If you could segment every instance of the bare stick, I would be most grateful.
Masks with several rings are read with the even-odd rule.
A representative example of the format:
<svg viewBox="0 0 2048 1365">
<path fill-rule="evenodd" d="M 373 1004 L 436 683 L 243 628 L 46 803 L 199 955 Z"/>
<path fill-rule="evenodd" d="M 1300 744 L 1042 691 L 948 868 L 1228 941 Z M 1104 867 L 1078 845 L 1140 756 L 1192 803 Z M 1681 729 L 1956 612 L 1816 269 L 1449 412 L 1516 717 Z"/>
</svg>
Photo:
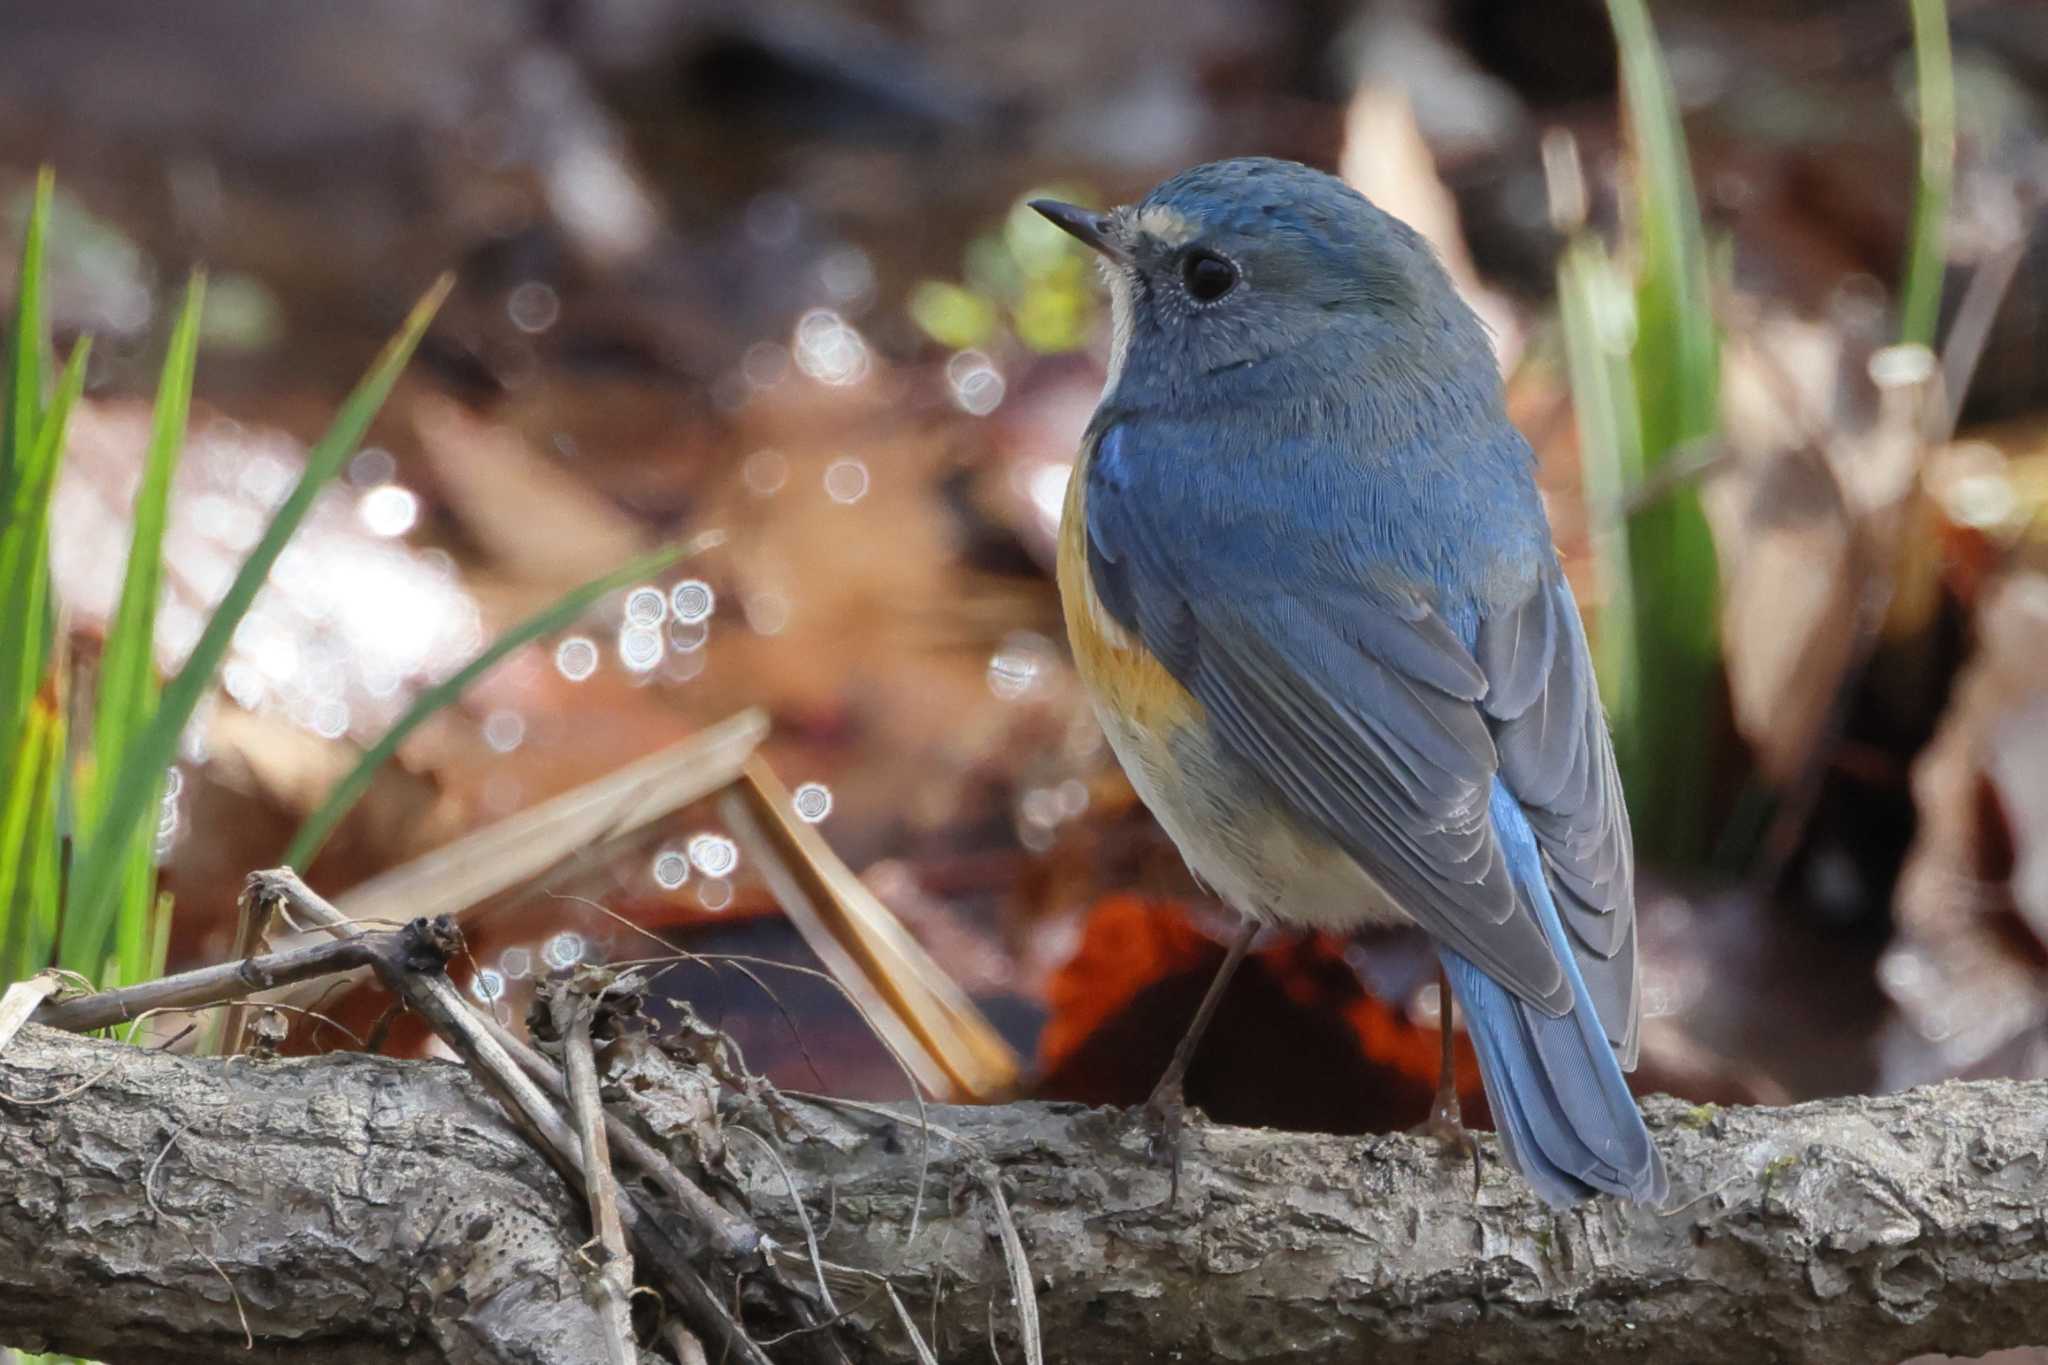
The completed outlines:
<svg viewBox="0 0 2048 1365">
<path fill-rule="evenodd" d="M 581 1146 L 550 1098 L 500 1041 L 501 1030 L 470 1007 L 439 967 L 457 941 L 452 923 L 416 921 L 403 932 L 409 952 L 373 957 L 371 964 L 386 987 L 403 1000 L 460 1056 L 574 1187 L 588 1195 Z M 620 1220 L 681 1307 L 710 1332 L 730 1358 L 756 1365 L 770 1365 L 655 1215 L 632 1198 L 619 1208 Z M 363 943 L 379 935 L 360 931 L 286 867 L 250 875 L 250 894 L 271 897 L 319 927 L 344 937 L 332 947 Z"/>
<path fill-rule="evenodd" d="M 151 1010 L 207 1005 L 243 999 L 258 992 L 374 964 L 393 933 L 377 933 L 343 941 L 323 943 L 202 968 L 111 991 L 43 1003 L 32 1017 L 37 1024 L 73 1032 L 89 1031 L 125 1022 Z"/>
<path fill-rule="evenodd" d="M 644 1176 L 654 1181 L 659 1189 L 679 1204 L 693 1224 L 692 1231 L 706 1234 L 711 1249 L 721 1257 L 750 1258 L 761 1250 L 762 1233 L 750 1223 L 727 1210 L 617 1116 L 607 1111 L 605 1116 L 608 1139 Z M 566 1099 L 566 1088 L 560 1072 L 545 1056 L 486 1016 L 479 1021 L 536 1082 L 559 1099 Z"/>
<path fill-rule="evenodd" d="M 562 1046 L 570 1106 L 576 1127 L 592 1221 L 603 1257 L 597 1274 L 609 1365 L 638 1365 L 631 1324 L 632 1260 L 619 1215 L 619 1194 L 611 1166 L 595 1062 L 592 1023 L 598 1001 L 571 984 L 556 991 L 551 1006 Z"/>
<path fill-rule="evenodd" d="M 761 1234 L 755 1227 L 726 1210 L 614 1114 L 604 1112 L 607 1139 L 676 1202 L 707 1237 L 712 1251 L 723 1257 L 751 1257 L 760 1250 Z M 353 937 L 365 931 L 308 887 L 289 867 L 251 874 L 250 889 L 273 899 L 295 917 L 337 936 Z M 566 1102 L 569 1096 L 559 1069 L 522 1039 L 488 1016 L 468 1011 L 481 1029 L 555 1100 Z"/>
<path fill-rule="evenodd" d="M 675 1355 L 679 1365 L 709 1365 L 702 1344 L 680 1319 L 672 1318 L 665 1325 L 663 1330 Z"/>
<path fill-rule="evenodd" d="M 270 925 L 275 913 L 275 903 L 268 898 L 254 895 L 247 882 L 237 902 L 238 923 L 233 955 L 240 960 L 257 956 L 266 943 Z M 238 1000 L 229 1004 L 220 1023 L 219 1052 L 230 1057 L 243 1051 L 247 1021 L 247 1006 Z"/>
</svg>

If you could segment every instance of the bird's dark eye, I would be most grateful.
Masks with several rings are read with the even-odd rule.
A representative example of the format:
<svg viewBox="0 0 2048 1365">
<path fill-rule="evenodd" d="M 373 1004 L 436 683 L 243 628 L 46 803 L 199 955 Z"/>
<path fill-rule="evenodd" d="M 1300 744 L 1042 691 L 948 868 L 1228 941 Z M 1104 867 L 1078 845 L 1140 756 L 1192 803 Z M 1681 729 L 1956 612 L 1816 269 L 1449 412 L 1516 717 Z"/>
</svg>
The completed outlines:
<svg viewBox="0 0 2048 1365">
<path fill-rule="evenodd" d="M 1229 260 L 1212 252 L 1197 250 L 1189 254 L 1182 263 L 1183 282 L 1190 296 L 1199 303 L 1214 302 L 1230 292 L 1239 281 L 1239 271 Z"/>
</svg>

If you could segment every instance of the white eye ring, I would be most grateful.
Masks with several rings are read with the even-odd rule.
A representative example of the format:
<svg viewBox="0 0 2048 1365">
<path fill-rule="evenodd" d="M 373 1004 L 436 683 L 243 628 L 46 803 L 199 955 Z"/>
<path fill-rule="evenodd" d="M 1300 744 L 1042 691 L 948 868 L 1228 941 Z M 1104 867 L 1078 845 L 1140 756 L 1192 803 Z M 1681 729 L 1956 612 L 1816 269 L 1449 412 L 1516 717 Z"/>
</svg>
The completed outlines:
<svg viewBox="0 0 2048 1365">
<path fill-rule="evenodd" d="M 1198 304 L 1205 305 L 1219 301 L 1235 289 L 1242 277 L 1240 269 L 1228 258 L 1208 248 L 1197 248 L 1188 252 L 1181 262 L 1180 271 L 1182 283 L 1190 298 Z"/>
</svg>

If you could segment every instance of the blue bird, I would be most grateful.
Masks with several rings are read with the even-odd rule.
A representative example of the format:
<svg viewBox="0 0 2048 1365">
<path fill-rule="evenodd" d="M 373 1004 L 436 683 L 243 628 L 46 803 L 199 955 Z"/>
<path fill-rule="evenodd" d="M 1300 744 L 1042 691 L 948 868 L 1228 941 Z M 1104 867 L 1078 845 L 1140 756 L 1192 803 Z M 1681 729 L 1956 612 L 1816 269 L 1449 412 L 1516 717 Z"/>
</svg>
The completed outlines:
<svg viewBox="0 0 2048 1365">
<path fill-rule="evenodd" d="M 1490 339 L 1419 235 L 1335 178 L 1294 163 L 1251 157 L 1198 166 L 1164 183 L 1138 205 L 1103 213 L 1046 200 L 1033 207 L 1100 254 L 1113 308 L 1114 356 L 1065 499 L 1057 573 L 1076 662 L 1121 765 L 1196 875 L 1246 920 L 1150 1108 L 1176 1125 L 1182 1073 L 1222 989 L 1262 923 L 1332 929 L 1411 920 L 1429 933 L 1473 1043 L 1504 1151 L 1544 1201 L 1563 1207 L 1598 1192 L 1659 1204 L 1668 1190 L 1662 1162 L 1622 1076 L 1636 1062 L 1639 994 L 1630 830 L 1579 614 L 1559 567 L 1526 442 L 1508 420 Z"/>
</svg>

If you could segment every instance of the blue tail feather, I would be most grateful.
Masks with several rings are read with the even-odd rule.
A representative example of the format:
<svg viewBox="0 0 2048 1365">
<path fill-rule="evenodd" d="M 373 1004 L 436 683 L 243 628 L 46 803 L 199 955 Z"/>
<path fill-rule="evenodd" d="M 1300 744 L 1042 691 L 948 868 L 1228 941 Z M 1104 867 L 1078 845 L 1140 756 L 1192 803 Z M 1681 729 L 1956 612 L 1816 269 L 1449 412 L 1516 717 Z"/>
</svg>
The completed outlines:
<svg viewBox="0 0 2048 1365">
<path fill-rule="evenodd" d="M 1514 797 L 1496 784 L 1492 806 L 1495 826 L 1513 869 L 1565 967 L 1577 1003 L 1569 1014 L 1554 1018 L 1520 1000 L 1456 951 L 1439 949 L 1479 1060 L 1483 1083 L 1509 1160 L 1547 1203 L 1563 1208 L 1599 1191 L 1650 1204 L 1662 1203 L 1669 1189 L 1665 1171 L 1596 1012 L 1550 894 L 1532 834 Z"/>
</svg>

